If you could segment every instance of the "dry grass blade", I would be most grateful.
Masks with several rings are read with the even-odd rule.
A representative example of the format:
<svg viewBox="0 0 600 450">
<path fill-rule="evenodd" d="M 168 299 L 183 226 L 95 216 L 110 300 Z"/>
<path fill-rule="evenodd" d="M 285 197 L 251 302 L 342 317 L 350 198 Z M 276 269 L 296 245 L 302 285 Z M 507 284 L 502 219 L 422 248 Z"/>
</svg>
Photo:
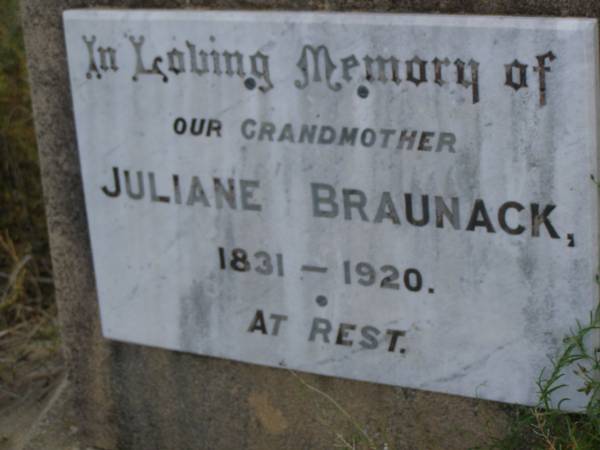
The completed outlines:
<svg viewBox="0 0 600 450">
<path fill-rule="evenodd" d="M 300 382 L 303 386 L 312 391 L 318 394 L 324 398 L 334 406 L 338 411 L 344 415 L 358 432 L 367 442 L 371 449 L 376 449 L 376 444 L 372 439 L 347 411 L 333 398 L 331 396 L 317 388 L 309 384 L 305 381 L 297 374 L 293 370 L 288 371 L 293 374 Z"/>
<path fill-rule="evenodd" d="M 0 311 L 15 302 L 19 292 L 22 290 L 22 285 L 24 276 L 23 271 L 32 258 L 30 254 L 29 254 L 20 259 L 14 268 L 8 279 L 7 285 L 0 299 Z M 0 237 L 0 243 L 2 240 Z"/>
<path fill-rule="evenodd" d="M 22 328 L 28 324 L 26 323 L 22 323 L 4 330 L 0 331 L 0 340 L 9 335 L 15 333 Z"/>
</svg>

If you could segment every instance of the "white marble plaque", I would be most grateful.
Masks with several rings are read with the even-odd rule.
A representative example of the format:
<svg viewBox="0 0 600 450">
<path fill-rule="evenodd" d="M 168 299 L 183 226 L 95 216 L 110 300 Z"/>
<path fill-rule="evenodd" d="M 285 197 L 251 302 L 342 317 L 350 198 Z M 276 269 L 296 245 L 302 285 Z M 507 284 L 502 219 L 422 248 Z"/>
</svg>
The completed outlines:
<svg viewBox="0 0 600 450">
<path fill-rule="evenodd" d="M 598 225 L 597 142 L 598 54 L 595 20 L 457 16 L 176 11 L 73 11 L 65 12 L 65 31 L 81 166 L 104 336 L 117 340 L 307 372 L 523 404 L 536 403 L 536 379 L 577 319 L 585 321 L 597 303 Z M 558 397 L 571 397 L 564 407 L 577 410 L 584 402 L 578 379 L 570 373 Z"/>
</svg>

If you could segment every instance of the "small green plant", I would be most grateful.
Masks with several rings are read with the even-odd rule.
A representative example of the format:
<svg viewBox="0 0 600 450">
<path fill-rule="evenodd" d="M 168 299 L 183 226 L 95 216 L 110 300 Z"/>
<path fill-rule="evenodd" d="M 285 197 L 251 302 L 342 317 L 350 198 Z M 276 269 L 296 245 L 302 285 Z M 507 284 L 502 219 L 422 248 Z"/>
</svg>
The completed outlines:
<svg viewBox="0 0 600 450">
<path fill-rule="evenodd" d="M 530 449 L 535 450 L 600 450 L 600 303 L 594 311 L 590 312 L 588 323 L 582 324 L 578 321 L 575 328 L 563 339 L 563 347 L 559 355 L 551 361 L 550 368 L 542 370 L 537 381 L 539 400 L 535 408 L 520 408 L 516 410 L 515 419 L 510 431 L 505 437 L 494 444 L 493 449 L 504 450 Z M 560 390 L 566 386 L 563 381 L 565 374 L 572 370 L 582 380 L 582 386 L 577 390 L 587 395 L 588 399 L 585 411 L 579 414 L 567 413 L 561 410 L 561 406 L 568 398 L 562 398 L 555 403 L 554 398 L 560 398 Z M 600 189 L 600 182 L 591 174 L 591 181 Z M 595 282 L 600 282 L 598 275 Z"/>
<path fill-rule="evenodd" d="M 577 322 L 576 326 L 563 341 L 564 345 L 559 355 L 551 361 L 550 367 L 541 371 L 537 381 L 539 400 L 535 408 L 520 408 L 516 411 L 513 425 L 508 435 L 497 442 L 490 448 L 500 450 L 517 450 L 521 449 L 542 450 L 600 450 L 600 380 L 598 376 L 600 372 L 600 351 L 598 347 L 598 333 L 600 329 L 600 307 L 590 314 L 589 322 L 585 324 Z M 578 414 L 567 413 L 560 408 L 569 399 L 560 396 L 560 391 L 565 387 L 564 378 L 569 371 L 573 371 L 581 380 L 582 386 L 577 390 L 584 393 L 589 398 L 585 411 Z M 561 398 L 557 401 L 552 399 Z"/>
<path fill-rule="evenodd" d="M 534 407 L 514 407 L 513 412 L 513 420 L 509 431 L 505 436 L 486 448 L 490 450 L 600 450 L 600 362 L 600 304 L 596 310 L 590 314 L 588 322 L 584 324 L 577 322 L 575 327 L 563 340 L 563 346 L 558 356 L 550 360 L 550 366 L 542 371 L 536 381 L 539 394 L 538 404 Z M 348 421 L 351 426 L 351 432 L 344 434 L 335 431 L 335 447 L 347 450 L 393 450 L 387 443 L 373 437 L 332 397 L 314 386 L 310 385 L 294 372 L 290 371 L 305 388 L 315 393 Z M 584 393 L 589 399 L 585 411 L 578 414 L 568 413 L 560 409 L 568 399 L 560 396 L 560 391 L 565 387 L 564 378 L 571 371 L 578 375 L 582 384 L 578 391 Z"/>
</svg>

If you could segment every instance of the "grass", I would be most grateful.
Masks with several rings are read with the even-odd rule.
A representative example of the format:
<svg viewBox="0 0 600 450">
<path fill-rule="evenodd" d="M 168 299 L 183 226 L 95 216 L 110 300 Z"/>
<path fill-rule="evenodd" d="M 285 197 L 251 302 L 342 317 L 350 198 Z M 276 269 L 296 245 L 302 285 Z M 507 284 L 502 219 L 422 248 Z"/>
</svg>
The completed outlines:
<svg viewBox="0 0 600 450">
<path fill-rule="evenodd" d="M 563 347 L 559 355 L 550 361 L 550 366 L 541 372 L 536 382 L 538 387 L 539 397 L 537 406 L 533 408 L 520 408 L 515 417 L 511 431 L 502 439 L 496 442 L 491 448 L 497 450 L 516 450 L 520 449 L 543 450 L 600 450 L 600 381 L 598 377 L 600 368 L 600 350 L 597 346 L 600 327 L 600 308 L 590 314 L 587 324 L 577 323 L 575 327 L 563 341 Z M 586 395 L 588 399 L 585 411 L 579 414 L 571 414 L 561 410 L 561 406 L 568 399 L 560 396 L 560 392 L 565 386 L 563 379 L 571 370 L 581 379 L 581 386 L 578 390 Z M 554 401 L 554 397 L 561 400 Z"/>
<path fill-rule="evenodd" d="M 29 360 L 35 359 L 41 354 L 55 353 L 58 346 L 58 338 L 52 279 L 39 167 L 31 107 L 22 32 L 19 21 L 17 0 L 4 0 L 0 17 L 0 403 L 5 396 L 12 397 L 16 387 L 29 375 L 18 369 Z"/>
</svg>

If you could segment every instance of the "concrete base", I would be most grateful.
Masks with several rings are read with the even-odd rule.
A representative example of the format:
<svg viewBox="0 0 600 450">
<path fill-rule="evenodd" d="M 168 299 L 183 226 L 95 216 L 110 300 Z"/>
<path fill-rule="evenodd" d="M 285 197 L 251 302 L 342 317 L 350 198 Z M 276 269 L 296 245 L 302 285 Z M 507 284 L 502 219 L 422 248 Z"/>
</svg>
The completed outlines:
<svg viewBox="0 0 600 450">
<path fill-rule="evenodd" d="M 485 446 L 507 431 L 510 407 L 495 403 L 315 376 L 236 363 L 154 350 L 133 348 L 134 353 L 159 352 L 165 355 L 153 355 L 173 368 L 183 363 L 205 368 L 205 374 L 198 372 L 196 377 L 176 376 L 166 365 L 155 371 L 159 376 L 144 377 L 145 368 L 129 366 L 131 378 L 139 380 L 128 386 L 138 386 L 134 391 L 122 394 L 114 423 L 84 423 L 78 415 L 83 405 L 74 397 L 75 389 L 66 379 L 58 383 L 42 412 L 27 434 L 21 447 L 13 450 L 64 450 L 175 449 L 321 449 L 342 448 L 397 449 L 466 449 Z M 182 389 L 190 389 L 190 395 L 183 394 Z M 97 408 L 103 411 L 104 405 L 98 403 Z M 152 396 L 156 404 L 149 405 Z M 128 358 L 136 358 L 129 352 Z"/>
</svg>

